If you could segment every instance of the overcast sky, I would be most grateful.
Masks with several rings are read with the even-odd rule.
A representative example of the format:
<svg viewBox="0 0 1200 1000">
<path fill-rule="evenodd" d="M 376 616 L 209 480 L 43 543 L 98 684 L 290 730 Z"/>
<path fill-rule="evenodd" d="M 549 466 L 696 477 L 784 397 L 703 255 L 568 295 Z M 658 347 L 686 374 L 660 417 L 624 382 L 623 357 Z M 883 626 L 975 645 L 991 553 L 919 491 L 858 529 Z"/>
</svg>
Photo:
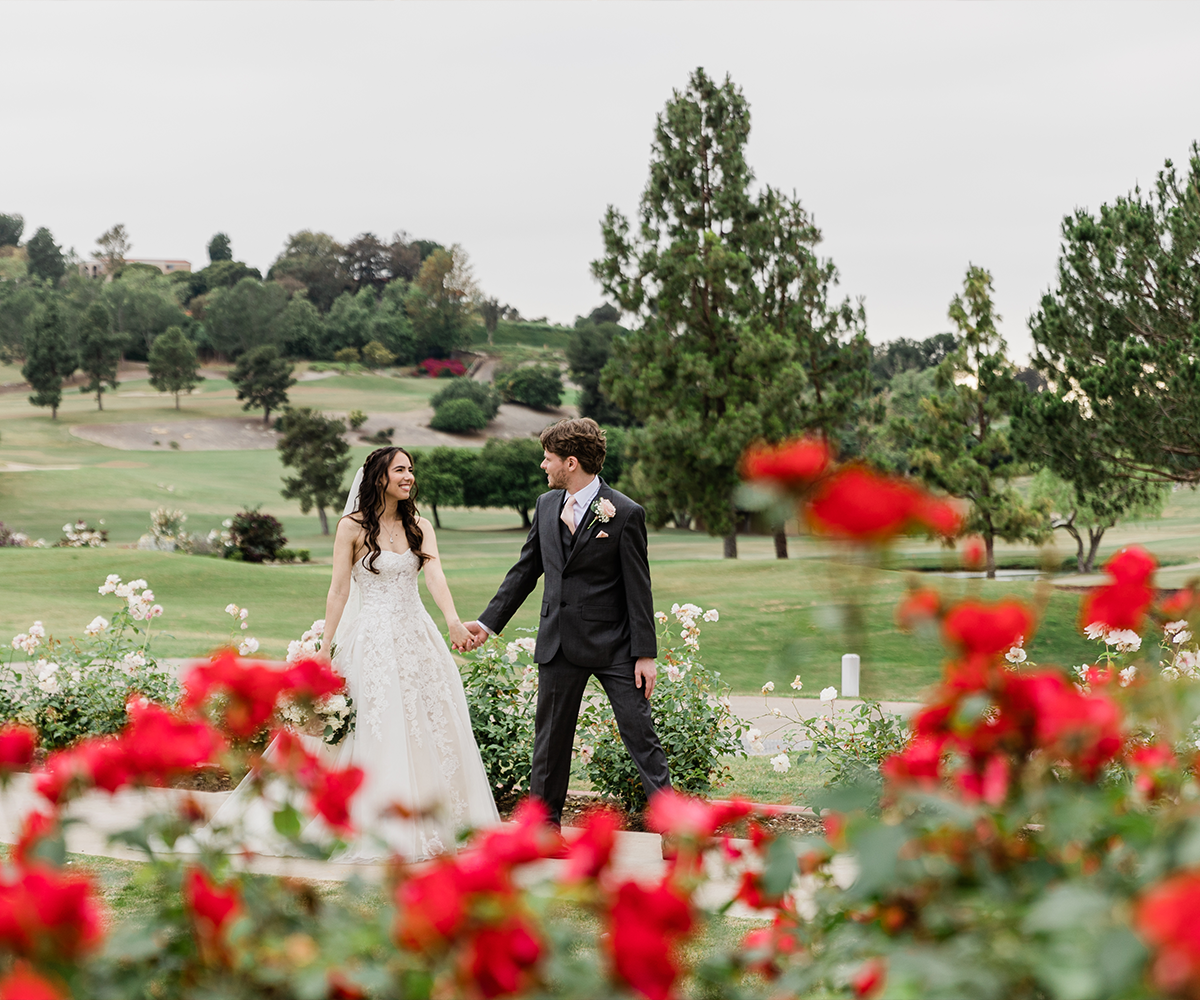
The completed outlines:
<svg viewBox="0 0 1200 1000">
<path fill-rule="evenodd" d="M 529 315 L 567 322 L 602 301 L 587 265 L 600 252 L 599 219 L 609 202 L 633 213 L 644 184 L 654 117 L 696 65 L 742 86 L 754 118 L 748 158 L 760 181 L 797 191 L 825 234 L 823 250 L 840 268 L 842 293 L 865 298 L 871 340 L 926 336 L 950 327 L 945 312 L 969 262 L 992 270 L 1005 334 L 1018 356 L 1028 351 L 1026 319 L 1053 278 L 1061 216 L 1151 184 L 1166 157 L 1182 163 L 1200 128 L 1200 4 L 1069 4 L 743 3 L 4 3 L 5 97 L 0 106 L 0 211 L 24 214 L 27 238 L 41 224 L 86 257 L 105 228 L 125 222 L 138 257 L 183 257 L 203 267 L 207 240 L 218 229 L 230 233 L 236 257 L 266 270 L 292 231 L 319 228 L 344 241 L 367 229 L 385 238 L 397 229 L 469 250 L 480 286 Z"/>
</svg>

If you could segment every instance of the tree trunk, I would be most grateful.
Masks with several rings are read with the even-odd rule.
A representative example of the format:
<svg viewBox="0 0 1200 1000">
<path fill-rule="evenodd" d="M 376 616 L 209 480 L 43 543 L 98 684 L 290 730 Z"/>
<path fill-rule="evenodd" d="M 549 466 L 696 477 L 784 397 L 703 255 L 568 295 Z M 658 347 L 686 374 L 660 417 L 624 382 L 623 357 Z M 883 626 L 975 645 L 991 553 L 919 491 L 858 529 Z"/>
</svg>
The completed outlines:
<svg viewBox="0 0 1200 1000">
<path fill-rule="evenodd" d="M 436 529 L 441 530 L 441 525 L 437 505 L 436 503 L 430 503 L 430 507 Z"/>
<path fill-rule="evenodd" d="M 773 535 L 776 559 L 788 559 L 788 549 L 787 537 L 783 528 L 779 528 Z"/>
<path fill-rule="evenodd" d="M 994 550 L 994 536 L 990 531 L 984 535 L 986 551 L 986 578 L 994 581 L 996 572 Z"/>
<path fill-rule="evenodd" d="M 317 509 L 322 529 L 322 535 L 326 536 L 330 535 L 327 513 L 325 508 L 319 505 Z"/>
<path fill-rule="evenodd" d="M 1104 527 L 1088 529 L 1089 541 L 1089 549 L 1086 562 L 1082 572 L 1090 573 L 1094 572 L 1096 559 L 1101 541 L 1106 529 Z"/>
<path fill-rule="evenodd" d="M 522 527 L 526 529 L 530 529 L 531 524 L 528 512 L 528 508 L 524 507 L 518 508 L 522 521 Z"/>
<path fill-rule="evenodd" d="M 103 411 L 102 401 L 102 397 L 103 389 L 102 387 L 97 390 L 97 394 L 98 410 Z"/>
<path fill-rule="evenodd" d="M 180 404 L 180 395 L 177 391 L 175 394 L 175 399 L 176 407 L 177 411 L 181 409 Z"/>
<path fill-rule="evenodd" d="M 52 406 L 52 419 L 55 420 L 57 419 L 57 406 Z"/>
<path fill-rule="evenodd" d="M 268 423 L 269 419 L 270 407 L 264 407 L 264 423 Z"/>
<path fill-rule="evenodd" d="M 691 518 L 689 514 L 685 512 L 677 512 L 673 514 L 673 519 L 677 528 L 684 530 L 689 530 L 691 526 Z"/>
<path fill-rule="evenodd" d="M 737 536 L 736 529 L 724 537 L 723 557 L 727 559 L 738 559 L 737 542 Z"/>
</svg>

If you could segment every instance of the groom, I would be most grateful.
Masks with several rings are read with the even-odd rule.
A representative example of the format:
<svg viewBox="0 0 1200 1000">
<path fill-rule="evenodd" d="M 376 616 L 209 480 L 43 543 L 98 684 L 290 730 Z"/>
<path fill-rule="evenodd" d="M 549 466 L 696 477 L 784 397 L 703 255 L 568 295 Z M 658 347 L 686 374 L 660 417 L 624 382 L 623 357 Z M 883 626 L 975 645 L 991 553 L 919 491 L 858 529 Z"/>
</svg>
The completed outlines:
<svg viewBox="0 0 1200 1000">
<path fill-rule="evenodd" d="M 530 791 L 547 805 L 552 823 L 559 827 L 570 776 L 572 748 L 581 701 L 589 676 L 595 675 L 608 695 L 622 739 L 639 771 L 647 797 L 670 786 L 666 757 L 653 727 L 649 701 L 655 685 L 657 648 L 643 508 L 599 479 L 606 452 L 605 432 L 590 418 L 564 419 L 542 431 L 543 463 L 551 491 L 539 496 L 529 535 L 518 560 L 481 617 L 467 626 L 476 636 L 473 648 L 502 630 L 544 574 L 545 582 L 535 656 L 540 670 Z"/>
</svg>

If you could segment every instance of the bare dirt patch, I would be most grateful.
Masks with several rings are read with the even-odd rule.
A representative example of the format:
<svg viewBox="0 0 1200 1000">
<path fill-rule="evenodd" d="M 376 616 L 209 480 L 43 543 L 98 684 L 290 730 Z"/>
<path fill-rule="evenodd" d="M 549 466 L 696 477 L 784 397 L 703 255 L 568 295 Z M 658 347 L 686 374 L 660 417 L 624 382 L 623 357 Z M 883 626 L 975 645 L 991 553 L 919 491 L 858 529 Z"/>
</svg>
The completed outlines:
<svg viewBox="0 0 1200 1000">
<path fill-rule="evenodd" d="M 351 440 L 357 444 L 359 435 L 370 435 L 387 428 L 394 428 L 393 440 L 395 444 L 419 447 L 441 445 L 482 445 L 491 437 L 507 439 L 536 435 L 547 426 L 563 418 L 578 415 L 576 407 L 566 406 L 548 411 L 539 411 L 513 404 L 502 404 L 496 418 L 482 432 L 475 434 L 450 434 L 434 430 L 428 425 L 433 416 L 433 409 L 428 407 L 402 413 L 372 413 L 359 432 L 351 435 Z"/>
<path fill-rule="evenodd" d="M 162 451 L 174 450 L 170 442 L 176 442 L 179 451 L 267 450 L 275 448 L 278 436 L 262 419 L 248 418 L 210 418 L 148 423 L 126 423 L 77 425 L 70 428 L 71 435 L 108 447 L 123 450 Z"/>
</svg>

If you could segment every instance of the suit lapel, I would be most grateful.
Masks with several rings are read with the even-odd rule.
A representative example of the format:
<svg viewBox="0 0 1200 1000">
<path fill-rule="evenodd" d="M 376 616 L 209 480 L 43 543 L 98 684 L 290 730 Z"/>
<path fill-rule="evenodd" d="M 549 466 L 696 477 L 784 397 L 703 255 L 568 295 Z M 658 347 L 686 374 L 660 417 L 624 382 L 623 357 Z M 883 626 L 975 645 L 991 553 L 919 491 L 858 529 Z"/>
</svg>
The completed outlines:
<svg viewBox="0 0 1200 1000">
<path fill-rule="evenodd" d="M 558 567 L 560 571 L 564 568 L 566 554 L 563 549 L 559 530 L 561 509 L 564 501 L 565 491 L 557 489 L 555 501 L 543 505 L 544 509 L 541 514 L 542 522 L 539 526 L 539 530 L 545 541 L 543 545 L 543 560 L 546 561 L 547 553 L 551 557 L 550 562 Z"/>
<path fill-rule="evenodd" d="M 574 543 L 565 561 L 563 568 L 564 573 L 588 542 L 601 530 L 601 523 L 589 506 L 580 520 Z M 601 485 L 593 500 L 593 505 L 597 499 L 610 498 L 611 492 L 601 479 Z"/>
</svg>

